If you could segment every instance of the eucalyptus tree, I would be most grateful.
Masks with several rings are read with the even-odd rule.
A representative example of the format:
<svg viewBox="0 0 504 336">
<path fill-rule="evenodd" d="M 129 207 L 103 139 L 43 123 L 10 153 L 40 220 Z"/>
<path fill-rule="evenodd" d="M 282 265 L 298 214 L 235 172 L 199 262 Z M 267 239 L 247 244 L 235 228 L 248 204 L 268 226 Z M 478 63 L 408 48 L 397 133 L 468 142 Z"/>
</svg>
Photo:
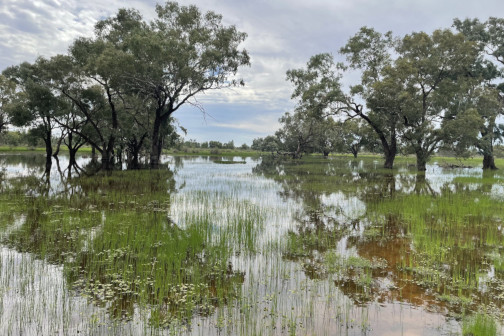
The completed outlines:
<svg viewBox="0 0 504 336">
<path fill-rule="evenodd" d="M 127 25 L 123 25 L 123 14 L 128 11 L 121 10 L 117 16 L 100 22 L 97 27 L 98 35 L 119 45 L 130 59 L 122 70 L 121 80 L 127 89 L 151 101 L 153 106 L 152 119 L 152 129 L 150 133 L 150 163 L 152 167 L 158 166 L 163 142 L 163 127 L 168 128 L 170 116 L 186 104 L 198 104 L 194 98 L 201 93 L 213 90 L 243 85 L 243 81 L 234 78 L 240 66 L 249 65 L 249 56 L 245 50 L 239 50 L 239 45 L 246 38 L 246 34 L 237 30 L 235 26 L 225 26 L 222 22 L 222 16 L 210 11 L 203 14 L 196 6 L 181 6 L 175 2 L 169 2 L 156 6 L 157 18 L 148 24 L 144 24 L 139 18 Z M 134 27 L 134 33 L 122 34 L 122 29 Z M 117 42 L 113 41 L 118 35 Z"/>
<path fill-rule="evenodd" d="M 338 146 L 341 140 L 342 133 L 338 123 L 329 115 L 323 122 L 319 123 L 315 137 L 314 144 L 314 151 L 322 153 L 327 158 L 331 152 L 337 151 L 340 149 Z"/>
<path fill-rule="evenodd" d="M 119 121 L 118 112 L 124 107 L 116 98 L 115 91 L 108 85 L 109 79 L 105 74 L 102 78 L 99 69 L 93 69 L 92 65 L 85 62 L 93 63 L 100 55 L 100 50 L 88 44 L 87 55 L 80 55 L 76 48 L 83 52 L 86 48 L 82 45 L 85 41 L 79 40 L 72 47 L 72 53 L 78 55 L 78 60 L 71 56 L 59 55 L 45 61 L 45 66 L 51 77 L 51 86 L 72 104 L 71 115 L 56 119 L 60 126 L 64 127 L 74 134 L 83 138 L 100 152 L 102 161 L 102 169 L 112 169 L 114 162 L 113 156 L 115 143 L 119 133 Z"/>
<path fill-rule="evenodd" d="M 446 118 L 450 119 L 454 114 L 459 116 L 449 123 L 444 123 L 448 134 L 456 135 L 444 146 L 454 151 L 457 156 L 464 157 L 471 156 L 471 149 L 476 149 L 479 154 L 483 157 L 483 169 L 498 169 L 495 165 L 494 158 L 493 149 L 496 143 L 501 140 L 504 133 L 503 125 L 497 124 L 497 117 L 503 113 L 504 106 L 498 90 L 494 87 L 479 83 L 475 83 L 473 87 L 469 88 L 466 92 L 461 92 L 448 109 Z"/>
<path fill-rule="evenodd" d="M 363 119 L 376 133 L 382 146 L 385 157 L 384 168 L 392 168 L 395 157 L 397 153 L 398 130 L 401 124 L 398 107 L 394 99 L 384 99 L 379 95 L 375 94 L 377 84 L 383 77 L 384 70 L 391 64 L 394 45 L 394 40 L 391 33 L 382 34 L 370 28 L 362 27 L 356 35 L 350 38 L 346 45 L 339 50 L 347 59 L 347 65 L 335 64 L 333 57 L 329 54 L 321 54 L 313 56 L 308 63 L 306 69 L 288 71 L 288 79 L 295 84 L 295 88 L 292 98 L 298 99 L 297 109 L 318 118 L 326 118 L 331 115 L 348 119 Z M 361 71 L 360 84 L 350 87 L 348 93 L 343 92 L 341 85 L 341 72 L 349 68 Z M 366 101 L 374 94 L 374 104 L 367 104 Z"/>
<path fill-rule="evenodd" d="M 492 17 L 485 22 L 481 22 L 477 19 L 454 20 L 454 26 L 457 30 L 465 35 L 468 39 L 477 43 L 480 52 L 480 56 L 470 74 L 472 77 L 477 76 L 482 78 L 481 87 L 474 91 L 477 93 L 482 93 L 482 97 L 475 97 L 477 103 L 473 106 L 481 118 L 483 122 L 481 129 L 480 136 L 475 143 L 478 150 L 483 157 L 483 169 L 497 169 L 494 160 L 493 148 L 494 144 L 502 135 L 502 125 L 497 124 L 498 117 L 504 113 L 504 83 L 503 79 L 504 63 L 504 19 Z"/>
<path fill-rule="evenodd" d="M 60 125 L 62 132 L 60 140 L 67 146 L 69 157 L 69 165 L 72 166 L 76 164 L 76 155 L 78 150 L 83 146 L 88 143 L 86 139 L 79 134 L 87 134 L 85 128 L 86 120 L 82 116 L 75 102 L 67 100 L 67 107 L 63 113 L 55 117 L 56 122 Z M 63 96 L 62 98 L 67 98 Z M 57 150 L 58 152 L 59 146 Z"/>
<path fill-rule="evenodd" d="M 357 119 L 350 119 L 343 122 L 338 122 L 332 130 L 332 149 L 344 153 L 350 153 L 356 158 L 363 147 L 369 144 L 372 149 L 377 139 L 376 139 L 371 128 L 365 121 Z"/>
<path fill-rule="evenodd" d="M 282 142 L 285 149 L 291 153 L 294 158 L 299 158 L 305 152 L 318 149 L 328 154 L 330 147 L 328 136 L 329 130 L 332 126 L 331 121 L 338 102 L 342 96 L 340 81 L 339 70 L 329 53 L 313 55 L 307 63 L 306 68 L 287 70 L 287 79 L 295 86 L 291 98 L 296 100 L 296 106 L 293 113 L 286 113 L 280 120 L 282 127 L 276 134 Z"/>
<path fill-rule="evenodd" d="M 466 73 L 475 64 L 477 57 L 477 49 L 474 43 L 467 40 L 463 34 L 455 34 L 448 30 L 436 30 L 430 35 L 423 32 L 406 35 L 401 41 L 397 49 L 399 56 L 395 61 L 385 80 L 398 83 L 403 87 L 393 95 L 399 95 L 400 100 L 400 115 L 402 123 L 402 137 L 407 148 L 417 156 L 417 169 L 421 171 L 426 170 L 426 162 L 430 157 L 443 143 L 457 137 L 459 132 L 467 132 L 471 130 L 449 127 L 450 123 L 460 123 L 466 118 L 471 118 L 470 114 L 465 113 L 450 115 L 448 110 L 451 104 L 467 86 L 464 82 L 467 78 Z"/>
<path fill-rule="evenodd" d="M 10 116 L 8 112 L 8 105 L 13 98 L 15 91 L 16 86 L 14 81 L 10 80 L 2 74 L 0 74 L 0 133 L 5 129 L 10 122 Z"/>
<path fill-rule="evenodd" d="M 397 88 L 393 86 L 400 83 L 384 81 L 385 73 L 390 66 L 393 59 L 392 55 L 395 51 L 396 41 L 390 32 L 382 34 L 369 27 L 362 27 L 357 34 L 350 38 L 346 44 L 340 49 L 340 53 L 346 56 L 348 68 L 361 71 L 360 83 L 350 87 L 349 91 L 341 101 L 341 107 L 338 112 L 346 114 L 350 118 L 361 118 L 373 129 L 380 141 L 385 159 L 384 168 L 393 168 L 394 161 L 398 151 L 398 143 L 402 120 L 400 115 L 401 109 L 396 96 Z"/>
<path fill-rule="evenodd" d="M 50 165 L 53 151 L 52 144 L 53 131 L 57 126 L 54 119 L 65 107 L 63 102 L 54 95 L 48 84 L 49 80 L 45 73 L 43 63 L 43 59 L 39 58 L 36 62 L 32 64 L 25 62 L 17 66 L 10 67 L 3 71 L 5 76 L 16 83 L 19 91 L 15 93 L 11 101 L 6 107 L 10 116 L 10 121 L 14 126 L 25 127 L 31 127 L 30 132 L 35 136 L 44 140 L 47 159 L 47 164 Z"/>
<path fill-rule="evenodd" d="M 299 111 L 292 113 L 285 113 L 279 120 L 282 126 L 274 135 L 280 140 L 282 149 L 294 159 L 298 159 L 302 157 L 304 153 L 312 151 L 316 146 L 316 140 L 319 134 L 321 128 L 320 126 L 324 124 L 324 119 L 314 118 L 307 114 Z"/>
<path fill-rule="evenodd" d="M 134 63 L 134 58 L 127 50 L 126 42 L 130 36 L 137 34 L 146 26 L 138 12 L 134 10 L 120 10 L 115 18 L 113 27 L 105 28 L 104 21 L 100 21 L 95 25 L 96 36 L 91 38 L 80 38 L 74 41 L 69 50 L 69 55 L 58 55 L 46 61 L 46 66 L 51 76 L 54 89 L 67 99 L 78 112 L 73 114 L 67 121 L 71 120 L 70 125 L 62 119 L 59 120 L 61 126 L 65 127 L 73 134 L 84 140 L 101 153 L 102 169 L 113 169 L 115 163 L 116 149 L 124 147 L 123 143 L 125 135 L 129 136 L 137 128 L 136 122 L 148 123 L 148 117 L 136 118 L 130 114 L 138 112 L 136 105 L 130 102 L 137 101 L 135 95 L 128 88 L 125 81 L 126 74 L 133 72 L 131 65 Z"/>
</svg>

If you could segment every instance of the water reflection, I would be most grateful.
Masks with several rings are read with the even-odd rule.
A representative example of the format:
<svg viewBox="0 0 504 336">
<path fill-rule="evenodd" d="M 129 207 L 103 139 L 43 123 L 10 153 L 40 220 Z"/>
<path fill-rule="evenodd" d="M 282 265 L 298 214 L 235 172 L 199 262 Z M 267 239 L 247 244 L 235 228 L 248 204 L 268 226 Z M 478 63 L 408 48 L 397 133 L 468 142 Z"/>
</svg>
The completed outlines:
<svg viewBox="0 0 504 336">
<path fill-rule="evenodd" d="M 501 296 L 495 296 L 504 283 L 504 278 L 494 272 L 491 259 L 501 260 L 503 236 L 500 223 L 503 213 L 501 204 L 495 204 L 489 195 L 499 181 L 494 174 L 485 173 L 474 181 L 474 169 L 467 169 L 459 173 L 444 169 L 441 176 L 410 171 L 407 166 L 392 172 L 366 165 L 364 161 L 341 164 L 337 159 L 330 161 L 313 159 L 299 162 L 265 160 L 254 168 L 254 172 L 275 180 L 282 186 L 281 197 L 298 199 L 303 204 L 293 218 L 296 225 L 288 234 L 284 257 L 299 262 L 308 278 L 332 279 L 337 287 L 357 304 L 375 302 L 392 304 L 402 302 L 449 315 L 460 316 L 466 312 L 493 309 L 492 314 L 499 320 L 503 313 L 504 303 Z M 354 209 L 353 216 L 342 216 L 342 209 Z M 334 198 L 333 208 L 327 207 L 327 198 Z M 440 174 L 441 170 L 431 166 L 428 172 Z M 486 274 L 491 274 L 491 285 Z M 481 283 L 485 283 L 485 289 L 481 290 Z"/>
<path fill-rule="evenodd" d="M 401 329 L 414 334 L 438 335 L 460 330 L 458 321 L 471 311 L 482 310 L 498 319 L 503 310 L 504 269 L 502 211 L 502 175 L 496 173 L 489 175 L 475 169 L 449 170 L 431 165 L 424 176 L 410 170 L 406 164 L 393 171 L 381 169 L 374 159 L 350 160 L 346 158 L 325 159 L 309 158 L 302 161 L 276 161 L 269 159 L 206 157 L 164 157 L 164 170 L 90 174 L 95 171 L 91 158 L 78 157 L 74 165 L 65 157 L 53 161 L 48 173 L 44 158 L 0 155 L 0 164 L 6 173 L 0 174 L 0 220 L 3 265 L 10 265 L 22 255 L 40 261 L 57 279 L 46 278 L 48 283 L 57 284 L 64 295 L 55 296 L 55 301 L 74 307 L 70 316 L 57 323 L 55 315 L 38 314 L 45 322 L 40 330 L 57 333 L 66 330 L 108 335 L 108 327 L 115 328 L 114 334 L 158 333 L 214 335 L 223 334 L 304 334 L 391 335 Z M 12 277 L 14 270 L 8 266 L 2 268 L 1 282 L 10 286 L 22 286 L 23 272 Z M 13 307 L 19 312 L 33 304 L 15 306 L 10 300 L 19 300 L 11 292 L 4 294 L 3 311 Z M 37 334 L 31 325 L 24 326 L 11 314 L 9 320 L 22 326 L 14 331 Z M 97 315 L 105 326 L 92 322 Z"/>
</svg>

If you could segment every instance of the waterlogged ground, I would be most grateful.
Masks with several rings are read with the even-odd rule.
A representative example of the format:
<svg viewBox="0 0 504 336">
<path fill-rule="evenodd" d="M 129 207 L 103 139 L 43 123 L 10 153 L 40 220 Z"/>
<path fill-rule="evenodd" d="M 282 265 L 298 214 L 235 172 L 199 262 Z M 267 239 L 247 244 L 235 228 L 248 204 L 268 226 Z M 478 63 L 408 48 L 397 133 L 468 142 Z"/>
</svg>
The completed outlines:
<svg viewBox="0 0 504 336">
<path fill-rule="evenodd" d="M 400 159 L 393 171 L 382 170 L 378 158 L 308 158 L 299 162 L 235 157 L 165 157 L 166 166 L 158 171 L 134 171 L 91 174 L 93 164 L 89 158 L 80 157 L 76 166 L 68 166 L 68 160 L 63 157 L 46 170 L 44 156 L 0 154 L 0 335 L 185 335 L 500 335 L 503 331 L 500 323 L 504 318 L 504 173 L 483 173 L 480 168 L 442 168 L 443 161 L 431 163 L 425 175 L 418 175 L 407 159 Z"/>
</svg>

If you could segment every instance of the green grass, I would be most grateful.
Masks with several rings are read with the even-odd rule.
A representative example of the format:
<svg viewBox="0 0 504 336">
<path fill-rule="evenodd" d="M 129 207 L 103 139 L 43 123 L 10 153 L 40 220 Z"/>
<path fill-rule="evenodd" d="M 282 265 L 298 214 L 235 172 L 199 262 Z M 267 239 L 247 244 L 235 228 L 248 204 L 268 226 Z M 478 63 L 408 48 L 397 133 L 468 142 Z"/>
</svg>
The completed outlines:
<svg viewBox="0 0 504 336">
<path fill-rule="evenodd" d="M 45 148 L 41 148 L 22 146 L 0 146 L 0 152 L 45 152 Z"/>
<path fill-rule="evenodd" d="M 215 162 L 213 163 L 220 164 L 244 164 L 247 162 L 245 161 L 238 161 L 222 160 L 216 160 L 212 162 Z"/>
<path fill-rule="evenodd" d="M 234 251 L 255 251 L 256 232 L 261 228 L 261 214 L 259 209 L 248 203 L 229 200 L 229 206 L 237 211 L 235 217 L 229 217 L 229 225 L 217 227 L 206 212 L 194 214 L 182 226 L 169 218 L 171 198 L 175 187 L 171 171 L 123 171 L 71 180 L 71 185 L 79 193 L 50 197 L 25 197 L 32 189 L 33 184 L 24 178 L 20 178 L 1 194 L 7 201 L 0 205 L 2 223 L 7 223 L 18 213 L 24 213 L 26 217 L 25 223 L 2 239 L 2 243 L 21 252 L 29 252 L 51 263 L 63 265 L 66 278 L 71 287 L 95 305 L 107 307 L 110 317 L 125 320 L 132 318 L 135 306 L 149 308 L 149 323 L 155 326 L 173 327 L 179 323 L 188 324 L 194 315 L 209 315 L 215 308 L 239 297 L 243 276 L 241 272 L 233 270 L 228 261 Z"/>
<path fill-rule="evenodd" d="M 468 317 L 463 319 L 462 332 L 463 336 L 497 336 L 497 324 L 491 316 L 482 313 L 478 313 L 473 316 Z"/>
<path fill-rule="evenodd" d="M 0 146 L 0 152 L 45 152 L 45 147 L 39 147 L 17 146 Z M 79 153 L 90 153 L 92 152 L 92 148 L 88 146 L 84 146 L 79 149 Z M 61 146 L 60 149 L 61 152 L 68 152 L 68 148 L 65 146 Z M 56 149 L 54 146 L 53 151 Z"/>
<path fill-rule="evenodd" d="M 171 155 L 182 156 L 219 156 L 226 157 L 230 156 L 253 157 L 259 157 L 265 155 L 270 155 L 270 153 L 262 152 L 253 150 L 231 149 L 215 149 L 193 148 L 184 148 L 180 150 L 174 149 L 168 149 L 163 150 L 163 153 Z"/>
</svg>

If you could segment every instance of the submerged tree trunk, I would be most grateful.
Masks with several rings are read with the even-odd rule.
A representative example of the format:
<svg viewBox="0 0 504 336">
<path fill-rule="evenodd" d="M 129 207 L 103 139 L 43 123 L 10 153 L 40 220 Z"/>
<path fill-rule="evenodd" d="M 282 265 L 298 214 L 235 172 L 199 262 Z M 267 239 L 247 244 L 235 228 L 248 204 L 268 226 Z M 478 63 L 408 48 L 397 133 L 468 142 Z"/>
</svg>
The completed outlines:
<svg viewBox="0 0 504 336">
<path fill-rule="evenodd" d="M 395 137 L 395 132 L 392 132 L 391 140 L 390 141 L 390 145 L 389 143 L 383 134 L 380 134 L 380 138 L 384 152 L 385 161 L 384 164 L 384 168 L 387 169 L 393 169 L 394 161 L 397 154 L 397 141 Z"/>
<path fill-rule="evenodd" d="M 76 163 L 76 156 L 77 150 L 73 148 L 69 148 L 69 165 L 77 164 Z"/>
<path fill-rule="evenodd" d="M 498 169 L 495 164 L 494 157 L 492 154 L 485 154 L 483 158 L 483 169 L 486 170 L 496 170 Z"/>
<path fill-rule="evenodd" d="M 386 173 L 388 174 L 384 174 L 383 183 L 384 181 L 383 190 L 383 194 L 386 196 L 393 198 L 395 194 L 396 186 L 396 180 L 394 174 L 390 173 Z"/>
<path fill-rule="evenodd" d="M 396 154 L 396 150 L 392 150 L 391 148 L 385 147 L 384 148 L 384 155 L 385 159 L 384 166 L 385 169 L 393 169 L 393 166 Z"/>
<path fill-rule="evenodd" d="M 49 131 L 48 133 L 44 139 L 46 150 L 46 167 L 47 165 L 51 166 L 52 164 L 51 158 L 53 153 L 53 151 L 51 139 L 51 134 Z"/>
<path fill-rule="evenodd" d="M 96 161 L 97 157 L 96 150 L 96 148 L 93 144 L 92 146 L 92 150 L 91 157 L 92 161 Z"/>
<path fill-rule="evenodd" d="M 422 151 L 418 151 L 416 152 L 417 164 L 417 170 L 420 171 L 426 171 L 427 155 Z"/>
<path fill-rule="evenodd" d="M 147 137 L 149 133 L 144 133 L 140 138 L 140 140 L 137 140 L 136 136 L 135 136 L 127 142 L 127 149 L 126 149 L 128 157 L 127 160 L 127 168 L 130 169 L 139 169 L 140 167 L 139 157 L 140 155 L 140 151 L 142 148 L 144 141 Z"/>
<path fill-rule="evenodd" d="M 102 151 L 101 164 L 102 169 L 107 170 L 111 170 L 114 168 L 114 164 L 113 147 L 107 146 L 105 145 L 103 146 L 104 150 Z"/>
</svg>

